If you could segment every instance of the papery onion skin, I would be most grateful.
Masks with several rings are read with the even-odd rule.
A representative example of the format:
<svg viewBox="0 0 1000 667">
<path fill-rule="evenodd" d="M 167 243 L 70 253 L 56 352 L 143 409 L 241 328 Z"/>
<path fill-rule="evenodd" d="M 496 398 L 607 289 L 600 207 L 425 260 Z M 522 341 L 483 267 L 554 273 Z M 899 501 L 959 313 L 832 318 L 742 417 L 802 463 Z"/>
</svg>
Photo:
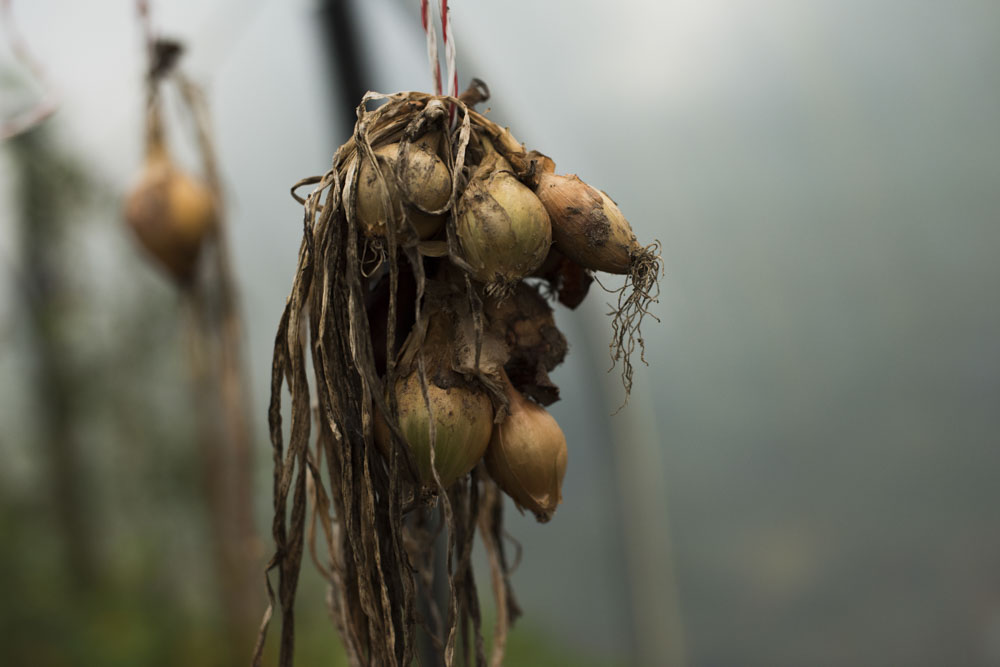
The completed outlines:
<svg viewBox="0 0 1000 667">
<path fill-rule="evenodd" d="M 508 358 L 504 364 L 504 368 L 512 384 L 521 392 L 543 405 L 549 405 L 559 399 L 559 389 L 546 374 L 563 361 L 568 351 L 568 345 L 565 337 L 556 326 L 551 307 L 534 286 L 521 281 L 508 298 L 502 299 L 487 297 L 483 305 L 483 312 L 488 328 L 505 342 L 508 352 Z"/>
<path fill-rule="evenodd" d="M 557 244 L 553 244 L 548 255 L 542 265 L 531 276 L 543 278 L 549 285 L 549 295 L 554 294 L 560 303 L 568 308 L 573 309 L 577 308 L 586 296 L 594 279 L 590 270 L 586 269 L 560 252 Z"/>
<path fill-rule="evenodd" d="M 535 287 L 523 282 L 518 284 L 508 299 L 487 298 L 483 305 L 483 313 L 489 326 L 503 337 L 509 348 L 512 359 L 522 363 L 538 364 L 550 371 L 563 362 L 568 350 L 568 344 L 565 337 L 556 326 L 553 311 Z"/>
<path fill-rule="evenodd" d="M 125 220 L 146 250 L 180 283 L 188 283 L 193 279 L 200 250 L 206 237 L 217 223 L 217 210 L 215 200 L 210 189 L 175 166 L 160 144 L 152 147 L 137 183 L 126 198 L 124 213 Z"/>
<path fill-rule="evenodd" d="M 559 175 L 543 171 L 537 175 L 535 192 L 552 219 L 552 232 L 555 245 L 564 255 L 585 268 L 616 274 L 630 274 L 635 256 L 641 249 L 629 224 L 615 203 L 603 192 L 587 184 L 574 175 Z"/>
<path fill-rule="evenodd" d="M 402 178 L 402 193 L 397 185 L 395 167 L 399 152 L 399 144 L 395 143 L 379 146 L 374 152 L 387 187 L 389 199 L 396 208 L 391 212 L 386 208 L 383 190 L 370 160 L 363 160 L 358 174 L 357 205 L 358 218 L 365 233 L 373 237 L 385 237 L 387 220 L 393 219 L 400 230 L 404 208 L 420 239 L 432 238 L 443 226 L 446 216 L 429 214 L 425 211 L 439 210 L 447 204 L 451 195 L 452 179 L 446 164 L 431 150 L 429 142 L 411 143 L 406 149 L 406 160 Z"/>
<path fill-rule="evenodd" d="M 493 406 L 485 392 L 459 383 L 440 388 L 429 375 L 427 379 L 427 391 L 435 426 L 435 467 L 443 487 L 447 488 L 473 468 L 482 458 L 491 438 L 493 422 Z M 396 382 L 396 396 L 398 407 L 398 423 L 417 465 L 421 485 L 435 487 L 431 469 L 429 419 L 417 371 Z M 380 415 L 375 421 L 375 436 L 377 445 L 386 457 L 391 451 L 391 436 L 387 425 Z"/>
<path fill-rule="evenodd" d="M 561 486 L 566 470 L 568 454 L 565 436 L 555 419 L 542 407 L 526 399 L 508 382 L 505 392 L 510 402 L 509 413 L 501 423 L 494 425 L 492 437 L 485 456 L 487 468 L 492 478 L 515 502 L 519 508 L 526 508 L 533 512 L 539 522 L 546 522 L 551 518 L 562 498 Z"/>
</svg>

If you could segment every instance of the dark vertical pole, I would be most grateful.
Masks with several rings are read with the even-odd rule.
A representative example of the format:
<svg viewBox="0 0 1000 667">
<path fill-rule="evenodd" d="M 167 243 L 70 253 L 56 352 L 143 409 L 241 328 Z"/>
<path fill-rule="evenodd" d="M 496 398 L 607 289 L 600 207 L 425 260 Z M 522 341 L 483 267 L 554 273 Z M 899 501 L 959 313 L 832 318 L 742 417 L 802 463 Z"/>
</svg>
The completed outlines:
<svg viewBox="0 0 1000 667">
<path fill-rule="evenodd" d="M 363 65 L 362 42 L 355 20 L 353 2 L 349 0 L 320 0 L 319 22 L 330 78 L 330 88 L 333 108 L 342 114 L 341 127 L 335 129 L 335 134 L 345 140 L 353 132 L 354 118 L 353 109 L 370 87 L 370 79 Z"/>
</svg>

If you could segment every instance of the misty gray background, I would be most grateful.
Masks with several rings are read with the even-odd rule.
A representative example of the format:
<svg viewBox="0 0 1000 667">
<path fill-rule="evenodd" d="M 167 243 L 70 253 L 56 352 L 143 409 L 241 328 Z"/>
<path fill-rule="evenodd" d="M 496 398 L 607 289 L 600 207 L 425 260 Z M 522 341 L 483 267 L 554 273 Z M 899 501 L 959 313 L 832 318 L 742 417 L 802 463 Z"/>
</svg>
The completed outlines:
<svg viewBox="0 0 1000 667">
<path fill-rule="evenodd" d="M 614 418 L 622 393 L 615 375 L 605 376 L 610 325 L 599 288 L 577 312 L 557 312 L 572 352 L 555 377 L 564 399 L 551 409 L 569 438 L 570 458 L 563 503 L 550 525 L 510 512 L 509 531 L 525 545 L 514 583 L 528 620 L 600 660 L 691 665 L 1000 665 L 1000 205 L 1000 5 L 993 2 L 722 0 L 597 3 L 565 1 L 468 2 L 452 2 L 461 88 L 475 75 L 491 85 L 490 117 L 617 200 L 641 240 L 661 239 L 666 270 L 657 315 L 644 329 L 649 367 L 638 368 L 634 400 Z M 208 90 L 230 203 L 233 249 L 244 304 L 261 468 L 258 520 L 266 527 L 271 503 L 265 420 L 273 334 L 291 282 L 301 231 L 301 210 L 287 193 L 293 181 L 325 171 L 356 100 L 333 102 L 313 2 L 155 2 L 154 23 L 190 45 L 185 67 Z M 62 97 L 58 134 L 114 188 L 124 192 L 141 160 L 141 43 L 131 1 L 14 2 L 19 24 Z M 355 11 L 372 89 L 387 92 L 430 87 L 417 2 L 370 0 Z M 18 444 L 25 406 L 15 383 L 0 385 L 4 485 L 31 486 L 34 454 Z M 106 269 L 92 279 L 113 301 L 132 242 L 116 219 L 99 222 L 79 251 Z M 14 229 L 0 226 L 0 251 L 9 258 Z M 4 353 L 0 369 L 14 378 L 20 362 Z M 0 318 L 10 313 L 11 296 L 0 289 Z M 95 337 L 108 334 L 97 314 L 91 323 Z"/>
</svg>

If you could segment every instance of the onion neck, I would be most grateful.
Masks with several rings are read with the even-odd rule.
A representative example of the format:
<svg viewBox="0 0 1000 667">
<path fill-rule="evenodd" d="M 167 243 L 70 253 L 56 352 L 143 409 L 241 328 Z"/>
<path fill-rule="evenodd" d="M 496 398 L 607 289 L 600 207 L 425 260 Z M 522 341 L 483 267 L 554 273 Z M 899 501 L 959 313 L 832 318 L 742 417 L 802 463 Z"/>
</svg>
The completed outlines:
<svg viewBox="0 0 1000 667">
<path fill-rule="evenodd" d="M 484 153 L 484 155 L 473 177 L 474 178 L 485 179 L 496 173 L 503 172 L 513 172 L 513 168 L 509 162 L 496 150 L 490 139 L 485 136 L 481 136 L 480 139 Z"/>
<path fill-rule="evenodd" d="M 161 115 L 158 106 L 154 105 L 150 109 L 147 115 L 145 155 L 147 163 L 164 162 L 169 162 L 169 156 L 165 140 Z"/>
<path fill-rule="evenodd" d="M 499 370 L 504 386 L 504 393 L 509 402 L 508 412 L 511 414 L 524 408 L 528 400 L 514 387 L 505 370 L 501 365 Z"/>
</svg>

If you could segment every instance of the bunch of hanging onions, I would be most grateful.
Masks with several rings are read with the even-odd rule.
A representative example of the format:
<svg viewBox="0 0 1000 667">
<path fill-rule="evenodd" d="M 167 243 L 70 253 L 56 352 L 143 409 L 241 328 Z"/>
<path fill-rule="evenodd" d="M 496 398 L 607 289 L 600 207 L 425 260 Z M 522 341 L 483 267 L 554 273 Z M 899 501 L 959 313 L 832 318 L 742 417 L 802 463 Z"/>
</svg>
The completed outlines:
<svg viewBox="0 0 1000 667">
<path fill-rule="evenodd" d="M 448 528 L 449 604 L 437 642 L 447 664 L 454 657 L 456 630 L 470 616 L 478 633 L 479 615 L 469 559 L 472 537 L 479 531 L 489 554 L 498 618 L 491 662 L 500 664 L 507 622 L 516 616 L 503 544 L 501 492 L 543 522 L 551 520 L 560 504 L 569 451 L 564 434 L 547 407 L 559 399 L 559 388 L 548 375 L 563 361 L 569 347 L 555 323 L 549 298 L 574 309 L 586 296 L 596 270 L 626 276 L 613 322 L 612 356 L 623 361 L 626 392 L 630 387 L 632 353 L 660 271 L 658 244 L 642 247 L 616 203 L 573 175 L 557 175 L 551 158 L 525 148 L 512 134 L 472 108 L 486 88 L 479 82 L 458 98 L 415 93 L 364 96 L 353 137 L 336 151 L 330 171 L 298 182 L 291 191 L 305 209 L 305 233 L 295 280 L 276 338 L 271 419 L 275 458 L 275 562 L 284 580 L 298 577 L 293 545 L 303 527 L 288 521 L 303 497 L 289 485 L 298 466 L 328 540 L 331 608 L 349 654 L 362 663 L 409 664 L 413 656 L 412 629 L 418 625 L 415 599 L 428 591 L 435 532 L 429 528 L 428 508 L 439 507 Z M 292 400 L 291 440 L 286 451 L 280 409 L 282 385 L 287 382 Z M 305 381 L 306 329 L 316 381 Z M 308 439 L 314 418 L 320 432 L 312 451 Z M 304 185 L 316 186 L 306 198 L 296 193 Z M 291 613 L 292 597 L 280 600 L 285 613 Z"/>
</svg>

